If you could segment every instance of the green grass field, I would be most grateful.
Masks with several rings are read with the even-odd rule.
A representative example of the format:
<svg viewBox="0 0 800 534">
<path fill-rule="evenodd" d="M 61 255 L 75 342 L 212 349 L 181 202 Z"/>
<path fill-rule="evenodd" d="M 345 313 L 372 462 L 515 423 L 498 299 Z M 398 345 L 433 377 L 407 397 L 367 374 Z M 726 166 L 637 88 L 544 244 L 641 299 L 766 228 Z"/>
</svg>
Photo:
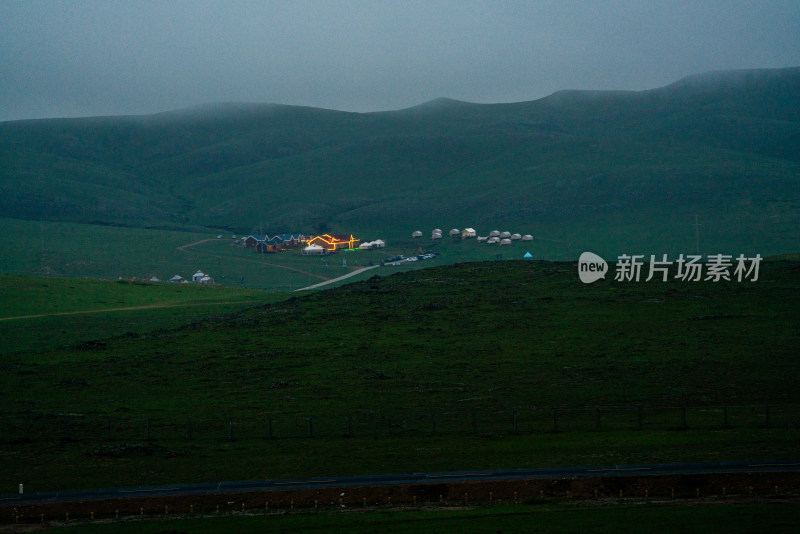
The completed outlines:
<svg viewBox="0 0 800 534">
<path fill-rule="evenodd" d="M 252 306 L 285 298 L 282 294 L 246 289 L 237 289 L 189 284 L 175 284 L 125 280 L 115 281 L 51 277 L 47 278 L 0 274 L 0 336 L 3 340 L 0 354 L 47 349 L 82 343 L 119 335 L 139 335 L 158 330 L 175 328 L 208 317 L 238 311 Z"/>
<path fill-rule="evenodd" d="M 321 281 L 332 276 L 325 274 L 334 270 L 321 262 L 304 261 L 296 254 L 284 255 L 278 260 L 271 255 L 263 257 L 235 243 L 229 232 L 221 239 L 217 239 L 221 231 L 200 233 L 57 222 L 1 219 L 5 230 L 0 242 L 0 272 L 27 275 L 79 278 L 124 279 L 134 278 L 148 280 L 154 276 L 165 281 L 177 273 L 188 280 L 198 269 L 213 276 L 217 284 L 240 288 L 287 291 Z"/>
<path fill-rule="evenodd" d="M 105 282 L 94 299 L 111 307 L 128 290 L 131 302 L 148 302 L 147 290 L 165 291 L 157 300 L 199 304 L 161 310 L 192 310 L 179 328 L 164 330 L 136 315 L 91 314 L 108 323 L 102 332 L 126 334 L 101 340 L 91 331 L 69 333 L 67 342 L 42 342 L 51 326 L 33 318 L 29 332 L 3 353 L 0 392 L 4 430 L 0 448 L 8 481 L 24 480 L 29 491 L 178 482 L 436 470 L 686 461 L 748 460 L 795 457 L 798 437 L 797 357 L 797 262 L 764 261 L 758 282 L 579 283 L 574 264 L 514 261 L 468 263 L 415 270 L 251 307 L 256 293 L 219 288 L 177 287 Z M 72 304 L 40 303 L 42 311 L 92 305 L 76 297 Z M 36 298 L 13 306 L 17 315 L 37 311 Z M 220 316 L 207 302 L 220 299 L 236 313 Z M 53 278 L 30 283 L 30 295 L 41 295 Z M 62 280 L 63 292 L 77 280 Z"/>
<path fill-rule="evenodd" d="M 323 257 L 302 256 L 295 250 L 274 254 L 259 254 L 236 243 L 227 232 L 222 239 L 216 239 L 220 232 L 208 233 L 184 232 L 70 223 L 0 219 L 5 231 L 0 237 L 0 272 L 34 276 L 116 279 L 120 277 L 146 279 L 155 276 L 164 281 L 176 273 L 188 279 L 198 268 L 213 276 L 217 284 L 233 287 L 288 292 L 334 278 L 399 254 L 409 256 L 418 254 L 420 249 L 441 254 L 435 261 L 370 272 L 362 278 L 429 266 L 471 261 L 521 258 L 528 250 L 538 259 L 552 258 L 571 259 L 576 255 L 568 243 L 560 239 L 544 238 L 533 243 L 518 242 L 508 247 L 480 245 L 474 239 L 465 241 L 446 239 L 434 242 L 427 235 L 420 239 L 411 239 L 411 232 L 417 228 L 409 226 L 400 237 L 389 239 L 387 248 L 378 250 L 343 252 Z M 364 240 L 387 238 L 379 229 L 356 236 Z M 511 228 L 522 233 L 531 233 L 533 229 Z"/>
<path fill-rule="evenodd" d="M 504 226 L 477 229 L 481 236 L 494 229 L 535 235 L 533 242 L 516 241 L 511 246 L 485 245 L 474 239 L 458 240 L 446 239 L 431 241 L 428 228 L 411 224 L 400 229 L 389 226 L 369 229 L 355 235 L 363 240 L 386 239 L 387 247 L 381 250 L 341 252 L 323 257 L 303 256 L 296 250 L 273 254 L 259 254 L 236 243 L 229 233 L 198 233 L 71 223 L 0 219 L 6 231 L 0 237 L 0 272 L 34 276 L 111 279 L 126 278 L 148 279 L 154 276 L 167 281 L 174 273 L 189 278 L 198 269 L 210 274 L 218 284 L 230 287 L 289 292 L 335 278 L 395 255 L 413 256 L 422 251 L 440 254 L 434 260 L 375 270 L 329 287 L 351 283 L 377 275 L 384 276 L 403 271 L 457 263 L 520 259 L 529 251 L 535 259 L 575 261 L 584 250 L 596 252 L 610 260 L 623 253 L 632 254 L 667 253 L 674 258 L 679 252 L 695 251 L 694 217 L 685 218 L 665 210 L 648 226 L 639 225 L 639 216 L 633 213 L 612 217 L 613 232 L 609 233 L 607 226 L 593 224 L 591 220 L 573 222 L 581 228 L 579 238 L 560 224 Z M 734 240 L 720 226 L 714 225 L 718 232 L 703 227 L 701 246 L 705 254 L 723 253 L 752 255 L 779 248 L 770 239 L 779 237 L 766 227 L 760 238 L 762 245 Z M 422 239 L 410 238 L 413 230 L 425 230 Z M 646 242 L 663 244 L 658 248 L 640 246 Z M 709 221 L 710 215 L 700 217 L 701 226 Z M 620 246 L 619 234 L 625 236 L 626 246 Z M 760 225 L 755 217 L 747 224 Z"/>
<path fill-rule="evenodd" d="M 795 533 L 800 504 L 783 502 L 755 504 L 721 501 L 676 507 L 673 503 L 649 503 L 641 502 L 621 504 L 607 503 L 602 506 L 556 504 L 552 503 L 485 506 L 469 509 L 421 509 L 320 512 L 303 513 L 191 518 L 184 517 L 151 522 L 127 520 L 95 525 L 84 523 L 58 528 L 53 532 L 77 532 L 91 534 L 134 532 L 138 533 L 183 532 L 210 534 L 225 532 L 252 533 L 286 532 L 399 533 L 435 532 L 440 533 L 477 533 L 492 532 L 515 533 L 543 532 L 560 533 L 587 532 L 616 534 L 620 532 L 639 533 L 706 532 L 749 533 L 754 532 Z"/>
</svg>

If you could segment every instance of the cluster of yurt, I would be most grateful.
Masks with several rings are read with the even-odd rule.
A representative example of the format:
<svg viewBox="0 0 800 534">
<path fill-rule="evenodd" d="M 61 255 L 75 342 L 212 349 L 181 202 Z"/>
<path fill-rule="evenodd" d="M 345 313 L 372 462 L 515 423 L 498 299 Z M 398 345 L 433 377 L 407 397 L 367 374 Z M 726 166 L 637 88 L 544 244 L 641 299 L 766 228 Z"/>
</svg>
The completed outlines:
<svg viewBox="0 0 800 534">
<path fill-rule="evenodd" d="M 478 242 L 484 242 L 489 244 L 510 245 L 515 241 L 533 241 L 533 236 L 530 234 L 523 235 L 519 233 L 512 233 L 508 231 L 504 231 L 492 230 L 488 236 L 478 238 Z"/>
<path fill-rule="evenodd" d="M 215 284 L 214 279 L 209 275 L 198 269 L 197 272 L 192 275 L 192 283 L 211 284 Z M 187 282 L 180 275 L 176 274 L 170 280 L 170 282 L 175 283 L 182 283 Z"/>
<path fill-rule="evenodd" d="M 462 230 L 454 228 L 448 231 L 448 236 L 454 239 L 459 238 L 463 239 L 476 237 L 478 242 L 492 244 L 509 245 L 516 241 L 533 241 L 533 236 L 529 234 L 512 233 L 508 231 L 504 231 L 492 230 L 488 236 L 477 236 L 476 231 L 472 228 L 466 228 Z M 443 235 L 443 231 L 438 228 L 431 231 L 431 240 L 437 240 L 442 239 Z M 414 231 L 411 238 L 417 238 L 422 237 L 422 231 Z"/>
<path fill-rule="evenodd" d="M 386 243 L 382 240 L 378 239 L 378 240 L 367 242 L 362 243 L 358 246 L 360 250 L 368 250 L 380 248 L 384 248 Z"/>
<path fill-rule="evenodd" d="M 475 237 L 476 233 L 474 229 L 470 228 L 466 228 L 462 230 L 456 228 L 452 228 L 448 233 L 448 236 L 455 239 L 458 238 L 462 238 Z M 443 235 L 443 231 L 438 228 L 431 231 L 431 239 L 434 240 L 442 239 Z M 421 232 L 414 232 L 411 237 L 417 237 L 421 236 Z"/>
</svg>

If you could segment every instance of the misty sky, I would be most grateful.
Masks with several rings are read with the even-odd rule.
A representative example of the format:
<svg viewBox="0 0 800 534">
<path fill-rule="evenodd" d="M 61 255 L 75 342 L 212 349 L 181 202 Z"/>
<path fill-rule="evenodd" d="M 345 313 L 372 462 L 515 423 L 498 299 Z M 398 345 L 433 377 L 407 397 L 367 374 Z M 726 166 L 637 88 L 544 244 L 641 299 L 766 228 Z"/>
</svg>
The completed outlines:
<svg viewBox="0 0 800 534">
<path fill-rule="evenodd" d="M 709 70 L 800 66 L 800 0 L 572 1 L 357 1 L 272 1 L 0 0 L 0 121 L 29 118 L 152 113 L 205 103 L 237 101 L 306 105 L 352 111 L 400 110 L 442 96 L 474 102 L 513 102 L 538 99 L 560 89 L 649 89 L 665 85 L 685 76 Z"/>
</svg>

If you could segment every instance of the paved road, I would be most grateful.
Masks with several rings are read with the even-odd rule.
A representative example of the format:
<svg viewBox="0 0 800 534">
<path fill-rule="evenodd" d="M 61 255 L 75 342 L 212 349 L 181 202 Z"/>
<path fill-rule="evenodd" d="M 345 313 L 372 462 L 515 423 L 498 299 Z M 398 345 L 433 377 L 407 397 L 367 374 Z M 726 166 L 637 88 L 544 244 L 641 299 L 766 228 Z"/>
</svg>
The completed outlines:
<svg viewBox="0 0 800 534">
<path fill-rule="evenodd" d="M 295 292 L 316 289 L 335 282 L 352 277 L 363 272 L 381 266 L 379 265 L 374 265 L 358 269 L 342 276 L 309 286 L 295 290 Z"/>
<path fill-rule="evenodd" d="M 523 479 L 558 479 L 562 478 L 657 475 L 674 475 L 800 471 L 800 460 L 770 461 L 753 463 L 735 462 L 596 466 L 476 471 L 467 471 L 308 478 L 209 483 L 67 491 L 20 494 L 0 494 L 0 505 L 97 500 L 150 496 L 168 496 L 229 493 L 297 488 L 312 488 L 414 484 Z"/>
</svg>

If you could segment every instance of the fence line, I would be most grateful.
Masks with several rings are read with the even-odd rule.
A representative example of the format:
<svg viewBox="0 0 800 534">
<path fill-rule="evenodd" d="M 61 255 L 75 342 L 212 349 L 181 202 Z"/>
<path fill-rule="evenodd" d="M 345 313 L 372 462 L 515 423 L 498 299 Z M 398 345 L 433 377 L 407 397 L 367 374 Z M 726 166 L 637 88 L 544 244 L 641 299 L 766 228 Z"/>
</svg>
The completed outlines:
<svg viewBox="0 0 800 534">
<path fill-rule="evenodd" d="M 391 436 L 451 434 L 492 436 L 580 431 L 663 430 L 726 428 L 797 428 L 800 424 L 800 405 L 690 406 L 656 407 L 634 405 L 630 406 L 557 407 L 537 407 L 506 411 L 473 411 L 306 416 L 268 414 L 261 418 L 196 419 L 188 418 L 184 421 L 166 420 L 148 416 L 123 418 L 94 415 L 62 414 L 0 417 L 0 442 L 75 441 L 233 440 L 242 439 L 274 439 L 387 435 Z"/>
</svg>

